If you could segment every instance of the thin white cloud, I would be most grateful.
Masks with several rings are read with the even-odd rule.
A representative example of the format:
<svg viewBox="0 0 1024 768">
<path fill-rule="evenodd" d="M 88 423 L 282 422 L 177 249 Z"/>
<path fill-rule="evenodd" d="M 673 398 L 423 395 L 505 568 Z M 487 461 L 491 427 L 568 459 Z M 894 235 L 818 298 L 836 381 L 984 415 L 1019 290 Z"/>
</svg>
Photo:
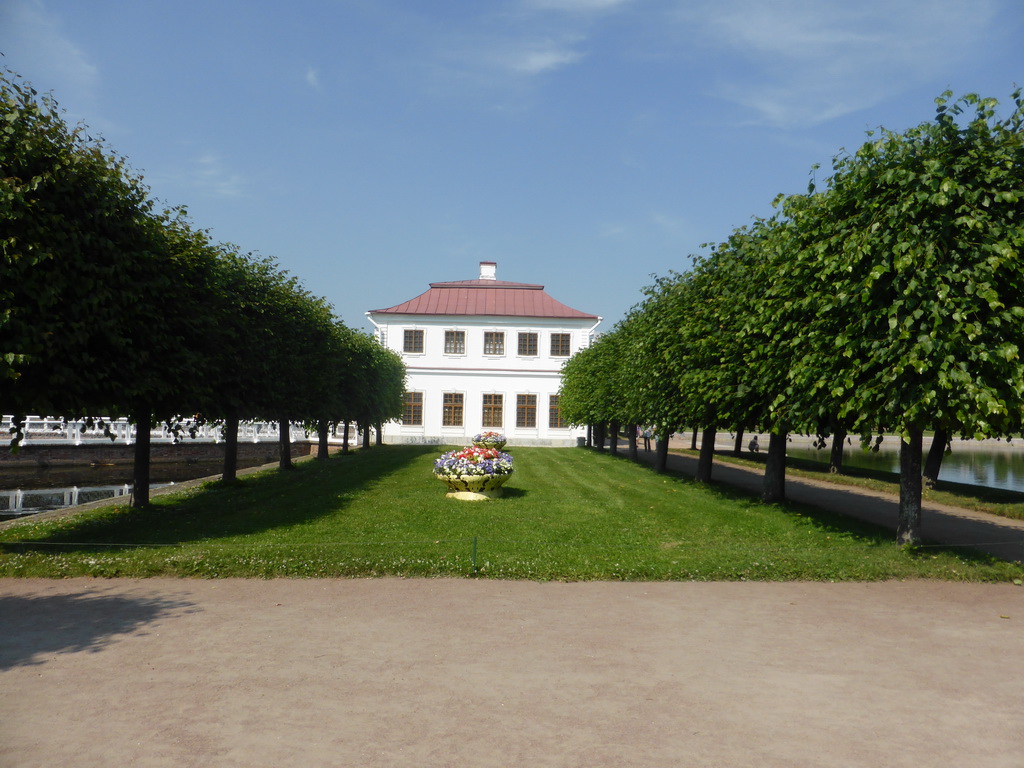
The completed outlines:
<svg viewBox="0 0 1024 768">
<path fill-rule="evenodd" d="M 188 182 L 193 187 L 201 193 L 209 196 L 226 198 L 243 196 L 244 192 L 244 181 L 243 176 L 228 169 L 219 155 L 211 152 L 201 155 L 194 160 Z"/>
<path fill-rule="evenodd" d="M 862 0 L 855 4 L 844 0 L 689 0 L 679 6 L 678 17 L 690 30 L 690 38 L 705 45 L 716 59 L 741 63 L 739 67 L 721 66 L 714 93 L 749 109 L 759 122 L 782 126 L 818 123 L 871 106 L 910 84 L 921 82 L 952 57 L 968 55 L 973 45 L 980 44 L 994 14 L 994 0 Z"/>
<path fill-rule="evenodd" d="M 520 48 L 508 51 L 498 57 L 497 62 L 509 71 L 528 75 L 536 75 L 555 70 L 574 63 L 583 58 L 583 54 L 569 45 L 552 41 L 545 41 L 540 43 L 524 43 Z"/>
<path fill-rule="evenodd" d="M 686 232 L 688 227 L 687 221 L 682 217 L 669 214 L 659 211 L 654 211 L 649 216 L 650 220 L 664 233 L 675 236 Z"/>
<path fill-rule="evenodd" d="M 629 4 L 634 0 L 527 0 L 526 5 L 531 8 L 582 13 L 602 12 L 619 9 Z"/>
<path fill-rule="evenodd" d="M 61 95 L 61 100 L 79 104 L 94 101 L 99 85 L 99 70 L 88 58 L 85 53 L 64 34 L 59 18 L 47 10 L 41 0 L 7 0 L 0 4 L 0 52 L 5 53 L 0 64 L 23 76 L 41 91 L 52 91 Z"/>
<path fill-rule="evenodd" d="M 600 228 L 598 235 L 601 238 L 617 238 L 627 234 L 627 228 L 623 225 L 615 223 L 609 223 Z"/>
<path fill-rule="evenodd" d="M 321 88 L 319 80 L 319 72 L 311 66 L 307 68 L 305 75 L 305 79 L 308 85 L 314 89 L 319 91 Z"/>
</svg>

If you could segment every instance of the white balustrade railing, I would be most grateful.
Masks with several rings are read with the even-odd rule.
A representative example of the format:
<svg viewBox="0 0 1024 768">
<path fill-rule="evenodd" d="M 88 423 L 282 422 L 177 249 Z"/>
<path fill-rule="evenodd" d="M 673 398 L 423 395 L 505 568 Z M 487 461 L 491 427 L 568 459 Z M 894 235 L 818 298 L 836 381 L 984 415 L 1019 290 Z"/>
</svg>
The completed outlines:
<svg viewBox="0 0 1024 768">
<path fill-rule="evenodd" d="M 39 445 L 129 444 L 135 443 L 135 426 L 126 419 L 94 418 L 91 426 L 84 420 L 64 420 L 60 418 L 33 415 L 25 418 L 22 446 Z M 162 425 L 151 431 L 151 443 L 191 442 L 218 443 L 223 440 L 220 425 L 193 425 L 185 424 L 177 439 L 173 432 Z M 243 422 L 239 424 L 238 442 L 276 442 L 278 438 L 278 422 Z M 300 426 L 291 425 L 291 436 L 293 441 L 303 441 L 309 438 L 315 439 L 315 435 L 308 435 Z M 11 415 L 2 415 L 3 433 L 8 434 L 13 425 Z M 330 443 L 340 443 L 342 428 L 338 427 L 330 436 Z M 357 432 L 354 427 L 350 431 L 350 443 L 358 442 Z M 194 426 L 194 438 L 190 432 L 189 426 Z"/>
<path fill-rule="evenodd" d="M 37 490 L 0 490 L 0 514 L 11 516 L 33 514 L 41 510 L 63 508 L 103 499 L 130 496 L 133 487 L 127 484 L 105 486 L 53 488 Z"/>
</svg>

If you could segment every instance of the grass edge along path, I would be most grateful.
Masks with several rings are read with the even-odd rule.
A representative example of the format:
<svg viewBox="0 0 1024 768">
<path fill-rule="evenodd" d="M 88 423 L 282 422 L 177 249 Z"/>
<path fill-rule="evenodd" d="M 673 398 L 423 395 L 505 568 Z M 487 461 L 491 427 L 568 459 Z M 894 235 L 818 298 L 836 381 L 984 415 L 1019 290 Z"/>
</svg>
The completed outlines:
<svg viewBox="0 0 1024 768">
<path fill-rule="evenodd" d="M 925 487 L 923 494 L 923 501 L 953 506 L 1016 520 L 1024 520 L 1024 493 L 1001 489 L 942 480 L 940 475 L 939 481 L 931 488 Z M 860 488 L 899 497 L 899 474 L 880 470 L 848 466 L 840 473 L 831 473 L 826 461 L 815 461 L 787 456 L 786 472 L 788 477 L 807 479 L 832 485 Z M 737 457 L 730 451 L 715 451 L 715 461 L 756 469 L 763 473 L 766 458 L 764 454 L 747 454 Z M 686 449 L 672 449 L 673 454 L 696 457 L 699 452 Z"/>
<path fill-rule="evenodd" d="M 835 514 L 791 504 L 767 505 L 729 488 L 701 486 L 683 477 L 658 475 L 648 466 L 578 448 L 512 448 L 517 467 L 503 498 L 487 502 L 461 502 L 445 498 L 443 486 L 432 477 L 432 464 L 444 446 L 386 446 L 320 461 L 304 462 L 291 472 L 267 470 L 244 477 L 232 487 L 214 481 L 158 497 L 144 510 L 119 505 L 0 530 L 0 576 L 71 577 L 280 577 L 461 576 L 545 580 L 868 580 L 928 578 L 969 581 L 1020 581 L 1023 567 L 978 554 L 939 547 L 909 552 L 893 545 L 891 532 Z"/>
</svg>

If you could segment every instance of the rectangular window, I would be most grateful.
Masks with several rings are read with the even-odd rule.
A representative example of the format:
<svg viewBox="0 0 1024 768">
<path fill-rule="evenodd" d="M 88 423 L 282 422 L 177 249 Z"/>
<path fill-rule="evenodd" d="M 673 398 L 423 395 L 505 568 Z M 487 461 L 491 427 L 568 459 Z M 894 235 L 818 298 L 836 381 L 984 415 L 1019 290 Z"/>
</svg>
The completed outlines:
<svg viewBox="0 0 1024 768">
<path fill-rule="evenodd" d="M 457 354 L 462 355 L 466 353 L 465 342 L 465 331 L 445 331 L 444 344 L 444 354 Z"/>
<path fill-rule="evenodd" d="M 484 355 L 504 355 L 504 332 L 488 332 L 484 331 Z"/>
<path fill-rule="evenodd" d="M 535 428 L 537 425 L 536 419 L 537 399 L 537 395 L 517 395 L 516 426 L 524 428 Z"/>
<path fill-rule="evenodd" d="M 552 333 L 551 338 L 550 355 L 553 357 L 568 357 L 570 354 L 570 334 L 566 333 Z"/>
<path fill-rule="evenodd" d="M 422 353 L 424 350 L 424 330 L 412 330 L 408 329 L 404 331 L 403 351 L 407 353 Z"/>
<path fill-rule="evenodd" d="M 549 398 L 549 428 L 565 428 L 568 426 L 562 417 L 559 404 L 560 395 L 551 395 Z"/>
<path fill-rule="evenodd" d="M 522 356 L 538 356 L 538 333 L 520 332 L 518 335 L 518 354 Z"/>
<path fill-rule="evenodd" d="M 423 392 L 404 392 L 404 405 L 402 421 L 403 425 L 423 425 Z"/>
<path fill-rule="evenodd" d="M 482 394 L 482 426 L 492 428 L 496 427 L 500 429 L 503 425 L 503 394 Z"/>
<path fill-rule="evenodd" d="M 443 393 L 443 411 L 442 426 L 463 426 L 463 418 L 464 396 L 462 393 Z"/>
</svg>

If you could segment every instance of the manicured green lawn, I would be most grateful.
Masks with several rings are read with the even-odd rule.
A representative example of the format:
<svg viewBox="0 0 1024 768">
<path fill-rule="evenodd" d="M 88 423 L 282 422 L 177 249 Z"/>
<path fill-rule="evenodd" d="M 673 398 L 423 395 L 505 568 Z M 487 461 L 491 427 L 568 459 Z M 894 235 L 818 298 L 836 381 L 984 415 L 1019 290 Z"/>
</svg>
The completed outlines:
<svg viewBox="0 0 1024 768">
<path fill-rule="evenodd" d="M 430 472 L 439 447 L 387 446 L 300 465 L 293 473 L 270 471 L 242 478 L 235 488 L 213 484 L 156 499 L 146 511 L 115 507 L 56 520 L 28 523 L 0 532 L 0 576 L 114 576 L 287 577 L 400 575 L 409 576 L 470 576 L 529 579 L 860 580 L 911 578 L 970 580 L 1020 580 L 1024 568 L 977 555 L 930 548 L 910 553 L 894 546 L 893 534 L 837 516 L 792 506 L 764 505 L 739 494 L 657 474 L 645 466 L 582 449 L 513 448 L 517 469 L 502 498 L 487 503 L 446 500 L 443 487 Z"/>
</svg>

